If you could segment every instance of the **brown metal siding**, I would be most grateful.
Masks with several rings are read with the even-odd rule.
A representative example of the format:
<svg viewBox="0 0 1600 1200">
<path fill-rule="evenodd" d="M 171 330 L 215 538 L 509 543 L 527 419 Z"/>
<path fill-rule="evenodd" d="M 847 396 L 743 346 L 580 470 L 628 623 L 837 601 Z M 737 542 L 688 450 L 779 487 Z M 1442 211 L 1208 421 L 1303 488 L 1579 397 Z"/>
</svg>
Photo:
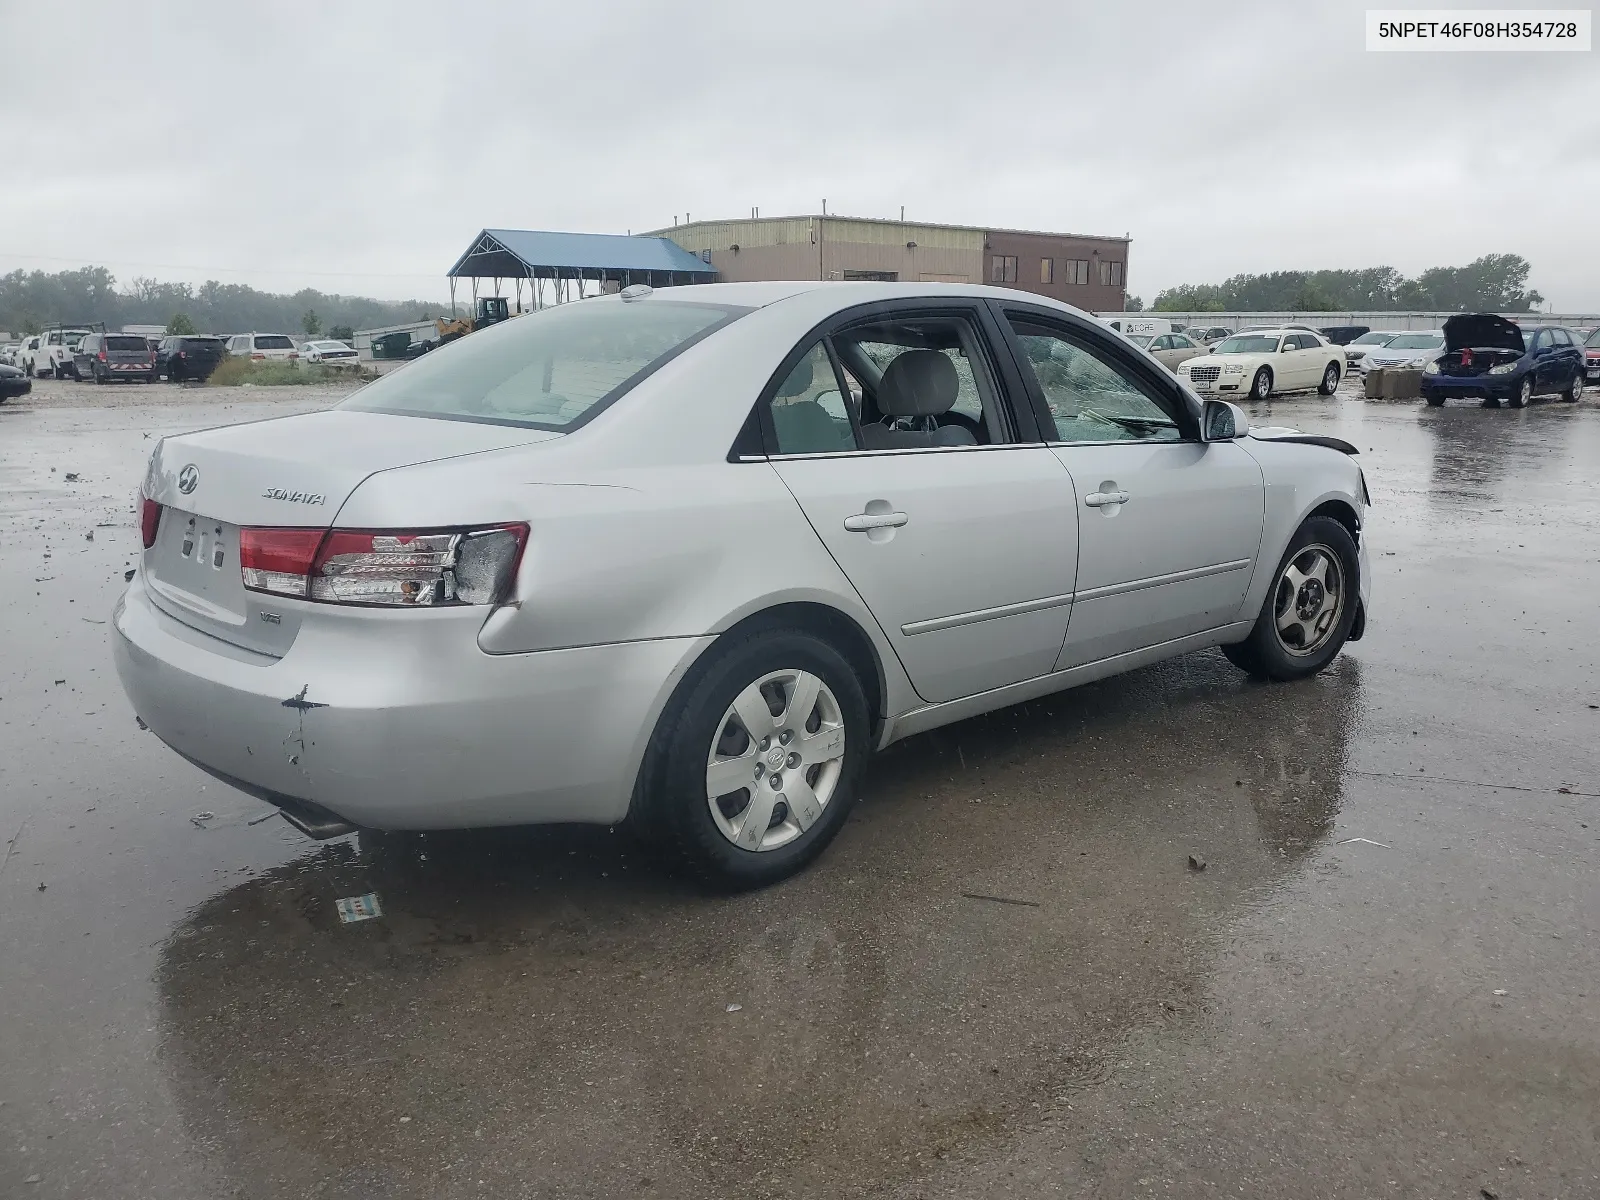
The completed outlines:
<svg viewBox="0 0 1600 1200">
<path fill-rule="evenodd" d="M 1129 244 L 1126 240 L 1076 238 L 1072 236 L 989 231 L 980 282 L 991 283 L 991 263 L 996 256 L 1016 256 L 1017 276 L 1015 282 L 1003 285 L 1050 297 L 1089 311 L 1118 312 L 1123 310 L 1126 294 L 1126 274 Z M 1086 260 L 1091 263 L 1089 285 L 1068 284 L 1067 261 Z M 1123 282 L 1119 285 L 1101 285 L 1099 263 L 1111 261 L 1123 263 Z M 1040 260 L 1047 257 L 1054 261 L 1053 284 L 1043 284 L 1040 279 Z"/>
</svg>

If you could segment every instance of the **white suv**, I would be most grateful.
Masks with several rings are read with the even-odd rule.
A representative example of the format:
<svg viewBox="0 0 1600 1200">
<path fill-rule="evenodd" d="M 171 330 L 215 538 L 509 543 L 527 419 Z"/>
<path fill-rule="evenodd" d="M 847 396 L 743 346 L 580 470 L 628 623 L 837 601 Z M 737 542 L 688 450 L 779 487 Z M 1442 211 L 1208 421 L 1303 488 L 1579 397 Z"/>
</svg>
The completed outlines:
<svg viewBox="0 0 1600 1200">
<path fill-rule="evenodd" d="M 297 361 L 300 355 L 294 343 L 287 335 L 251 333 L 235 335 L 228 339 L 227 350 L 229 355 L 257 360 L 286 361 Z"/>
</svg>

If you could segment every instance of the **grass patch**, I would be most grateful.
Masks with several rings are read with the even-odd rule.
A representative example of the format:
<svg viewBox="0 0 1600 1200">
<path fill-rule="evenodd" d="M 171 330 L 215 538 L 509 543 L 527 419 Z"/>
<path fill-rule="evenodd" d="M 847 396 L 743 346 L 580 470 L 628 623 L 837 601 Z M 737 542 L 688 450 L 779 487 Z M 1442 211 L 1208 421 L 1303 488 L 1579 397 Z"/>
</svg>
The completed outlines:
<svg viewBox="0 0 1600 1200">
<path fill-rule="evenodd" d="M 369 368 L 337 368 L 314 364 L 302 365 L 290 362 L 253 360 L 241 357 L 229 357 L 220 362 L 207 381 L 207 386 L 288 386 L 356 382 L 363 382 L 377 377 L 377 373 Z"/>
</svg>

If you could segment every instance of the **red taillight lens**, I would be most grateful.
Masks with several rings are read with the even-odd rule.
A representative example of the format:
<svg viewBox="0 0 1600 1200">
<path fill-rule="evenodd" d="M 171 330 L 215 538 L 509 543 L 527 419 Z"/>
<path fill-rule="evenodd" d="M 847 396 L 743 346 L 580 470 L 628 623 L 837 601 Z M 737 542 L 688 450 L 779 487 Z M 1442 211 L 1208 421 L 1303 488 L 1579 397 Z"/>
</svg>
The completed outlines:
<svg viewBox="0 0 1600 1200">
<path fill-rule="evenodd" d="M 157 534 L 162 506 L 148 497 L 141 495 L 140 523 L 143 546 L 147 549 L 154 545 Z"/>
<path fill-rule="evenodd" d="M 179 350 L 178 357 L 181 359 L 186 359 L 187 355 L 186 351 Z"/>
<path fill-rule="evenodd" d="M 98 360 L 102 362 L 107 362 L 107 352 L 103 349 L 98 352 Z"/>
<path fill-rule="evenodd" d="M 367 531 L 292 529 L 241 529 L 240 558 L 244 586 L 250 590 L 332 603 L 404 607 L 494 604 L 508 594 L 529 533 L 526 524 L 518 524 L 477 529 L 432 531 Z"/>
<path fill-rule="evenodd" d="M 252 360 L 265 360 L 267 356 L 263 353 L 257 352 L 253 352 L 250 356 Z"/>
<path fill-rule="evenodd" d="M 273 529 L 247 528 L 240 531 L 239 555 L 244 585 L 248 589 L 282 595 L 305 597 L 308 593 L 308 578 L 324 535 L 321 529 Z"/>
</svg>

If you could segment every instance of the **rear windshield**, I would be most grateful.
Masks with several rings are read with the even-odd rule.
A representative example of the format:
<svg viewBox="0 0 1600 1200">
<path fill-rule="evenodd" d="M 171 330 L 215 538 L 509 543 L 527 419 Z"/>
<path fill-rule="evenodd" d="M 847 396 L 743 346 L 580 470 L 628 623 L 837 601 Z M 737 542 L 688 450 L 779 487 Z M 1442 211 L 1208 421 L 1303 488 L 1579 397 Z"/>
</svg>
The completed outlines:
<svg viewBox="0 0 1600 1200">
<path fill-rule="evenodd" d="M 1402 333 L 1387 344 L 1386 348 L 1398 350 L 1413 349 L 1430 349 L 1442 347 L 1444 343 L 1443 335 L 1428 333 Z"/>
<path fill-rule="evenodd" d="M 181 346 L 186 349 L 220 349 L 223 344 L 223 340 L 219 338 L 205 337 L 189 337 L 181 339 Z"/>
<path fill-rule="evenodd" d="M 1587 347 L 1600 347 L 1600 328 L 1590 333 L 1584 344 Z"/>
<path fill-rule="evenodd" d="M 104 338 L 104 345 L 107 350 L 116 351 L 146 351 L 150 348 L 147 339 L 141 336 L 125 336 L 113 335 Z"/>
<path fill-rule="evenodd" d="M 340 407 L 353 409 L 517 425 L 560 431 L 582 422 L 681 350 L 747 311 L 737 308 L 649 299 L 630 303 L 608 300 L 578 301 L 509 320 L 430 353 L 368 386 Z"/>
<path fill-rule="evenodd" d="M 261 350 L 287 350 L 295 348 L 290 338 L 284 335 L 259 335 L 254 337 L 254 348 Z"/>
</svg>

